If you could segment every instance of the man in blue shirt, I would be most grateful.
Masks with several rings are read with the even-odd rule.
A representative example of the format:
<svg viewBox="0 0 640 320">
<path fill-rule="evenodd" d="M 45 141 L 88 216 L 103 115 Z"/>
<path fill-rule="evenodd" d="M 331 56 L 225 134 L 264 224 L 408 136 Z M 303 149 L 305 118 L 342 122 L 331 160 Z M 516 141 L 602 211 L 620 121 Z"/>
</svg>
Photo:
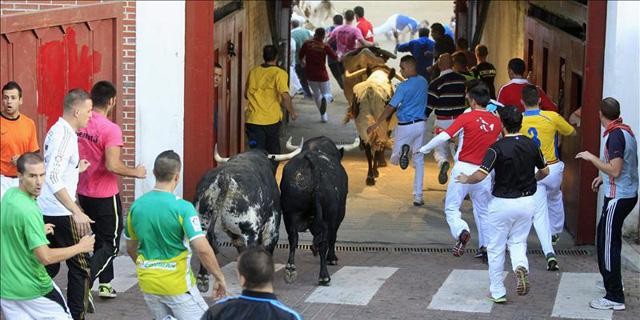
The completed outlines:
<svg viewBox="0 0 640 320">
<path fill-rule="evenodd" d="M 426 130 L 425 113 L 427 102 L 427 96 L 428 84 L 425 78 L 419 75 L 416 70 L 417 62 L 413 56 L 407 55 L 401 58 L 400 64 L 401 74 L 407 79 L 399 84 L 392 98 L 381 115 L 374 124 L 367 129 L 369 136 L 379 124 L 386 120 L 395 112 L 398 120 L 398 125 L 394 131 L 394 144 L 391 159 L 392 164 L 397 165 L 398 163 L 403 170 L 407 168 L 409 163 L 409 154 L 412 153 L 413 162 L 415 170 L 413 190 L 414 200 L 413 204 L 418 207 L 423 205 L 422 193 L 424 170 L 424 155 L 419 152 L 420 147 L 424 144 L 424 137 Z"/>
<path fill-rule="evenodd" d="M 429 79 L 429 75 L 427 69 L 429 67 L 433 64 L 433 53 L 435 42 L 429 38 L 429 28 L 420 28 L 418 32 L 419 34 L 419 38 L 400 44 L 398 40 L 398 33 L 394 34 L 396 41 L 396 50 L 399 52 L 410 52 L 416 60 L 417 64 L 417 73 L 426 79 Z"/>
</svg>

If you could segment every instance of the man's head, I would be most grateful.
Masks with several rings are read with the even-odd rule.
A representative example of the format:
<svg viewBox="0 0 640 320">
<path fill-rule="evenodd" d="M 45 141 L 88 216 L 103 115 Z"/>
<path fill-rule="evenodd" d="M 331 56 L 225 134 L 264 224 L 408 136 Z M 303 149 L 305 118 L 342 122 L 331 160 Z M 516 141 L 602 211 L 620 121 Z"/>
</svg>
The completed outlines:
<svg viewBox="0 0 640 320">
<path fill-rule="evenodd" d="M 353 11 L 354 11 L 356 18 L 363 18 L 364 16 L 364 8 L 360 6 L 356 6 Z"/>
<path fill-rule="evenodd" d="M 337 14 L 333 16 L 333 21 L 334 25 L 342 25 L 343 23 L 343 16 L 339 14 Z"/>
<path fill-rule="evenodd" d="M 431 35 L 434 40 L 437 40 L 445 34 L 445 30 L 442 24 L 438 23 L 435 23 L 430 26 L 431 31 Z"/>
<path fill-rule="evenodd" d="M 111 82 L 107 81 L 99 81 L 92 87 L 91 92 L 91 96 L 92 104 L 93 108 L 104 110 L 108 114 L 116 104 L 116 96 L 117 92 L 115 86 Z"/>
<path fill-rule="evenodd" d="M 64 118 L 77 129 L 86 127 L 91 117 L 92 105 L 92 100 L 88 93 L 82 89 L 72 89 L 64 98 Z"/>
<path fill-rule="evenodd" d="M 469 47 L 469 45 L 467 39 L 463 37 L 461 37 L 457 39 L 456 44 L 457 50 L 467 51 Z"/>
<path fill-rule="evenodd" d="M 314 38 L 318 40 L 324 40 L 326 33 L 325 29 L 323 28 L 316 28 L 314 34 Z"/>
<path fill-rule="evenodd" d="M 2 91 L 2 95 L 3 109 L 2 111 L 4 115 L 10 118 L 17 118 L 19 115 L 19 109 L 23 102 L 22 93 L 22 88 L 14 81 L 9 81 L 3 86 Z"/>
<path fill-rule="evenodd" d="M 274 63 L 277 59 L 278 55 L 278 51 L 275 45 L 267 45 L 263 47 L 263 58 L 266 63 Z"/>
<path fill-rule="evenodd" d="M 527 85 L 523 87 L 521 94 L 521 101 L 523 105 L 527 108 L 538 108 L 540 102 L 540 98 L 539 93 L 536 86 L 534 85 Z"/>
<path fill-rule="evenodd" d="M 40 195 L 42 185 L 44 184 L 45 174 L 45 166 L 42 158 L 38 153 L 30 152 L 21 155 L 17 161 L 17 169 L 20 189 L 30 195 L 34 198 Z"/>
<path fill-rule="evenodd" d="M 298 28 L 300 26 L 300 22 L 298 20 L 294 19 L 291 20 L 291 25 L 292 29 Z"/>
<path fill-rule="evenodd" d="M 509 61 L 508 66 L 508 73 L 510 78 L 512 79 L 518 77 L 524 77 L 525 69 L 526 69 L 525 64 L 525 63 L 522 59 L 518 58 L 514 58 Z"/>
<path fill-rule="evenodd" d="M 223 72 L 222 67 L 217 61 L 214 66 L 214 87 L 217 88 L 221 83 L 222 76 Z"/>
<path fill-rule="evenodd" d="M 451 55 L 447 53 L 442 53 L 438 58 L 437 64 L 439 69 L 442 71 L 453 68 L 452 67 L 452 60 Z"/>
<path fill-rule="evenodd" d="M 508 105 L 506 105 L 498 110 L 503 126 L 507 133 L 515 134 L 519 132 L 522 126 L 522 121 L 523 117 L 522 114 L 517 107 Z"/>
<path fill-rule="evenodd" d="M 470 87 L 467 93 L 467 97 L 469 104 L 472 108 L 486 108 L 486 107 L 490 101 L 490 93 L 488 87 L 483 83 L 479 83 L 471 87 Z"/>
<path fill-rule="evenodd" d="M 453 67 L 454 71 L 459 72 L 466 72 L 467 70 L 467 58 L 465 53 L 461 51 L 457 51 L 451 56 L 453 61 Z"/>
<path fill-rule="evenodd" d="M 400 67 L 401 73 L 403 77 L 408 78 L 416 75 L 416 69 L 417 63 L 415 58 L 411 55 L 406 55 L 401 58 L 400 65 Z"/>
<path fill-rule="evenodd" d="M 475 55 L 477 60 L 483 61 L 487 58 L 488 54 L 488 49 L 485 45 L 481 44 L 480 44 L 475 47 Z"/>
<path fill-rule="evenodd" d="M 174 187 L 179 180 L 181 167 L 181 160 L 179 155 L 172 150 L 168 150 L 159 154 L 156 158 L 154 164 L 153 173 L 158 183 L 174 183 Z"/>
<path fill-rule="evenodd" d="M 350 23 L 353 22 L 355 13 L 354 12 L 353 10 L 346 10 L 344 16 L 344 20 L 345 18 L 346 23 Z"/>
<path fill-rule="evenodd" d="M 474 87 L 478 85 L 483 83 L 482 80 L 477 79 L 473 79 L 471 80 L 467 80 L 465 83 L 465 92 L 467 93 Z"/>
<path fill-rule="evenodd" d="M 608 123 L 617 119 L 620 117 L 620 107 L 619 102 L 615 99 L 611 97 L 607 97 L 601 101 L 600 106 L 600 110 L 599 112 L 601 123 L 605 128 Z"/>
<path fill-rule="evenodd" d="M 422 27 L 421 29 L 420 27 L 418 31 L 419 37 L 429 37 L 430 31 L 427 27 Z"/>
<path fill-rule="evenodd" d="M 262 248 L 248 248 L 239 255 L 237 265 L 241 287 L 248 290 L 264 289 L 265 287 L 270 288 L 272 284 L 274 273 L 274 265 L 272 257 L 269 253 Z"/>
</svg>

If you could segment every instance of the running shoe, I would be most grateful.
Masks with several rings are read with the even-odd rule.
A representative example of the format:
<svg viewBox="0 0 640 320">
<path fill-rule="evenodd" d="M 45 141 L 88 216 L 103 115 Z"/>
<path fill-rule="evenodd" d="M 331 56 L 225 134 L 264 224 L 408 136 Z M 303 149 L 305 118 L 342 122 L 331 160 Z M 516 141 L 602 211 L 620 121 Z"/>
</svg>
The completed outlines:
<svg viewBox="0 0 640 320">
<path fill-rule="evenodd" d="M 518 295 L 525 295 L 528 293 L 530 285 L 529 286 L 528 275 L 528 270 L 521 266 L 518 266 L 515 271 L 515 275 L 517 279 L 517 285 L 516 290 Z"/>
<path fill-rule="evenodd" d="M 328 116 L 328 115 L 326 112 L 321 115 L 321 120 L 323 123 L 327 123 L 329 121 Z"/>
<path fill-rule="evenodd" d="M 448 161 L 444 161 L 440 169 L 439 176 L 438 174 L 438 179 L 439 183 L 443 185 L 447 183 L 448 179 L 448 171 L 450 167 L 450 165 Z"/>
<path fill-rule="evenodd" d="M 401 148 L 401 154 L 399 160 L 399 162 L 400 168 L 404 170 L 405 169 L 409 166 L 409 156 L 410 146 L 407 144 L 403 144 Z"/>
<path fill-rule="evenodd" d="M 497 298 L 490 296 L 490 298 L 488 299 L 497 304 L 503 304 L 507 302 L 506 294 L 502 296 Z"/>
<path fill-rule="evenodd" d="M 554 253 L 549 253 L 546 255 L 547 265 L 547 270 L 550 271 L 558 271 L 559 269 L 559 268 L 556 257 Z"/>
<path fill-rule="evenodd" d="M 484 253 L 485 255 L 486 253 L 486 249 L 485 247 L 481 247 L 476 251 L 476 255 L 475 253 L 474 258 L 482 258 Z"/>
<path fill-rule="evenodd" d="M 422 198 L 414 198 L 413 205 L 417 207 L 425 205 L 424 204 L 424 202 Z"/>
<path fill-rule="evenodd" d="M 321 100 L 320 109 L 319 107 L 321 115 L 324 115 L 326 113 L 327 105 L 327 101 L 325 97 L 324 96 Z"/>
<path fill-rule="evenodd" d="M 115 298 L 117 297 L 117 293 L 110 283 L 102 284 L 103 283 L 99 284 L 99 297 L 108 299 L 111 298 Z"/>
<path fill-rule="evenodd" d="M 459 257 L 463 255 L 464 253 L 465 247 L 467 243 L 470 239 L 470 235 L 469 231 L 465 230 L 463 230 L 459 236 L 459 239 L 454 247 L 452 251 L 454 256 Z"/>
<path fill-rule="evenodd" d="M 552 245 L 555 245 L 553 246 L 557 245 L 557 244 L 559 240 L 559 235 L 555 234 L 553 235 L 552 236 Z"/>
<path fill-rule="evenodd" d="M 624 303 L 615 302 L 607 299 L 605 298 L 600 298 L 598 299 L 592 300 L 590 303 L 590 307 L 595 309 L 604 310 L 608 310 L 610 309 L 618 311 L 627 309 Z"/>
</svg>

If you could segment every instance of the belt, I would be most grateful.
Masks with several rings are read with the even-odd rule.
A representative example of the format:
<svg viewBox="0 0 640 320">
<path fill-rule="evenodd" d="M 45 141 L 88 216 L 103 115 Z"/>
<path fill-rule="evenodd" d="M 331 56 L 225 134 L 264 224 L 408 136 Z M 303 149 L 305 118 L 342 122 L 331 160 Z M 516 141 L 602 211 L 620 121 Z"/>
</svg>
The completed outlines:
<svg viewBox="0 0 640 320">
<path fill-rule="evenodd" d="M 17 176 L 3 175 L 5 177 L 10 178 L 14 178 L 12 179 L 19 178 Z"/>
<path fill-rule="evenodd" d="M 436 115 L 436 119 L 441 120 L 455 120 L 459 115 L 446 116 Z"/>
<path fill-rule="evenodd" d="M 425 120 L 423 119 L 418 119 L 416 120 L 415 120 L 407 122 L 398 123 L 398 127 L 399 126 L 409 125 L 417 123 L 422 122 Z"/>
<path fill-rule="evenodd" d="M 557 160 L 547 161 L 547 165 L 550 165 L 555 164 L 560 162 L 560 161 L 559 159 L 555 159 Z"/>
</svg>

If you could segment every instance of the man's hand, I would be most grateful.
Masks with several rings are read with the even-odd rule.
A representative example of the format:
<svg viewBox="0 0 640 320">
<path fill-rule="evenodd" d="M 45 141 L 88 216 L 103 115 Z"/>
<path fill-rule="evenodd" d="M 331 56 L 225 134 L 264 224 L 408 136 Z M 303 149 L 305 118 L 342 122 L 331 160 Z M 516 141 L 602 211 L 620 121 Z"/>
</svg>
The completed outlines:
<svg viewBox="0 0 640 320">
<path fill-rule="evenodd" d="M 217 287 L 213 296 L 216 300 L 220 299 L 226 296 L 227 295 L 226 284 L 223 278 L 220 280 L 216 279 Z"/>
<path fill-rule="evenodd" d="M 48 223 L 44 225 L 44 227 L 45 235 L 54 234 L 54 229 L 55 225 L 53 224 Z"/>
<path fill-rule="evenodd" d="M 94 251 L 95 235 L 86 235 L 88 236 L 83 236 L 78 243 L 79 246 L 82 253 L 86 253 Z"/>
<path fill-rule="evenodd" d="M 145 179 L 146 177 L 147 172 L 145 166 L 143 165 L 138 165 L 135 169 L 136 178 L 141 179 Z"/>
<path fill-rule="evenodd" d="M 90 162 L 85 159 L 81 159 L 83 160 L 80 160 L 78 166 L 80 174 L 81 173 L 83 173 L 91 164 Z"/>
<path fill-rule="evenodd" d="M 469 179 L 469 176 L 463 173 L 461 173 L 455 178 L 456 182 L 458 182 L 462 184 L 467 184 Z"/>
<path fill-rule="evenodd" d="M 13 157 L 12 155 L 11 162 L 14 166 L 17 166 L 17 160 L 19 159 L 20 155 L 14 155 Z"/>
<path fill-rule="evenodd" d="M 82 236 L 89 234 L 91 230 L 90 224 L 95 222 L 89 218 L 84 212 L 80 211 L 71 215 L 75 223 L 78 230 L 79 235 Z"/>
<path fill-rule="evenodd" d="M 598 192 L 600 185 L 602 185 L 603 182 L 602 177 L 599 176 L 595 178 L 594 179 L 592 182 L 591 187 L 593 191 L 594 192 Z"/>
<path fill-rule="evenodd" d="M 419 151 L 421 153 L 425 154 L 425 155 L 430 153 L 432 151 L 427 149 L 427 145 L 426 144 L 420 148 Z"/>
<path fill-rule="evenodd" d="M 575 158 L 578 159 L 582 159 L 588 161 L 593 162 L 594 159 L 597 159 L 597 157 L 588 151 L 584 151 L 577 154 L 576 154 Z"/>
<path fill-rule="evenodd" d="M 291 110 L 289 113 L 290 117 L 292 121 L 296 121 L 298 117 L 298 115 L 296 111 L 295 110 Z"/>
<path fill-rule="evenodd" d="M 376 123 L 372 125 L 367 128 L 367 134 L 370 135 L 372 134 L 374 130 L 378 127 L 378 124 Z"/>
</svg>

